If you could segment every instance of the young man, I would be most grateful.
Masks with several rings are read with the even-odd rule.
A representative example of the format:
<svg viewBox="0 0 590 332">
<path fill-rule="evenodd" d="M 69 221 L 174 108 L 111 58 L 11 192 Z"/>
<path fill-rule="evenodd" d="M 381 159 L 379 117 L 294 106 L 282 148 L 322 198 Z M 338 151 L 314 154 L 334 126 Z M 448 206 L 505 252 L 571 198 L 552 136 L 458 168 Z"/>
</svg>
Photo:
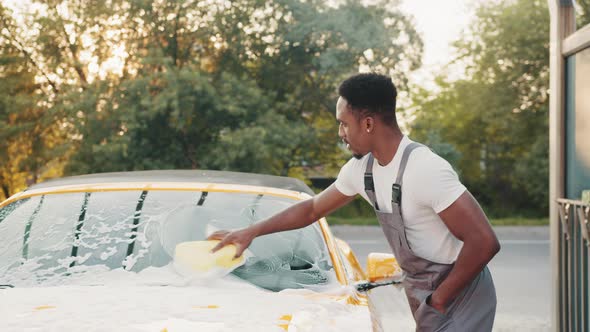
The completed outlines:
<svg viewBox="0 0 590 332">
<path fill-rule="evenodd" d="M 221 240 L 214 251 L 230 243 L 236 244 L 238 257 L 256 236 L 304 227 L 348 203 L 359 193 L 372 205 L 395 256 L 406 274 L 403 285 L 419 331 L 491 331 L 496 309 L 495 289 L 487 264 L 500 249 L 499 243 L 484 213 L 474 198 L 461 183 L 449 163 L 424 146 L 412 141 L 401 133 L 396 120 L 395 111 L 397 91 L 389 77 L 373 73 L 355 75 L 342 83 L 339 89 L 340 96 L 336 106 L 336 117 L 339 122 L 339 135 L 354 157 L 343 166 L 335 183 L 316 196 L 293 206 L 268 219 L 241 230 L 230 232 L 223 231 L 214 233 L 210 238 Z"/>
</svg>

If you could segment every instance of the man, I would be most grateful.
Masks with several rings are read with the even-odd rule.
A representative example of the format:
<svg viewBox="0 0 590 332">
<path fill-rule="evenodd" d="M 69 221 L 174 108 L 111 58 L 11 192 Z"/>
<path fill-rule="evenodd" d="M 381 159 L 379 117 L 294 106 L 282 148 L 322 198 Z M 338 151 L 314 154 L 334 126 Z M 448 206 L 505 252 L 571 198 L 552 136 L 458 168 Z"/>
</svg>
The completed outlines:
<svg viewBox="0 0 590 332">
<path fill-rule="evenodd" d="M 395 109 L 397 92 L 390 78 L 381 74 L 357 74 L 343 82 L 339 88 L 340 97 L 336 106 L 336 117 L 339 122 L 339 135 L 354 157 L 343 166 L 334 184 L 313 198 L 300 202 L 270 218 L 243 229 L 232 232 L 223 231 L 212 234 L 209 238 L 222 240 L 212 251 L 231 243 L 236 244 L 238 257 L 257 236 L 304 227 L 350 202 L 358 193 L 373 205 L 381 226 L 400 265 L 406 274 L 403 285 L 419 331 L 491 331 L 495 314 L 496 302 L 495 288 L 487 264 L 500 249 L 499 243 L 485 215 L 475 199 L 461 183 L 449 163 L 424 146 L 412 141 L 401 133 L 396 120 Z"/>
</svg>

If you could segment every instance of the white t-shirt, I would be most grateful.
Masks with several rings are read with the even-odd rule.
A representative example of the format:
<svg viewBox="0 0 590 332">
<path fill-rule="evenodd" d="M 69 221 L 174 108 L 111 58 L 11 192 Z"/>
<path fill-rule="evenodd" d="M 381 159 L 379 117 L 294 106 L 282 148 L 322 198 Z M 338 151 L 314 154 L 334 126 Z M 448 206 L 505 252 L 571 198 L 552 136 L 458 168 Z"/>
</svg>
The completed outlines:
<svg viewBox="0 0 590 332">
<path fill-rule="evenodd" d="M 418 256 L 437 263 L 454 263 L 462 247 L 463 243 L 450 232 L 438 214 L 452 204 L 466 189 L 449 163 L 426 147 L 418 147 L 411 153 L 403 176 L 401 209 L 404 220 L 406 234 L 409 245 L 413 252 Z M 396 179 L 403 151 L 412 142 L 408 137 L 404 136 L 394 157 L 390 163 L 385 166 L 380 166 L 376 159 L 373 165 L 373 176 L 377 203 L 381 212 L 391 212 L 392 185 Z M 365 200 L 369 201 L 364 189 L 364 175 L 368 159 L 367 155 L 360 159 L 352 158 L 342 167 L 335 183 L 336 188 L 343 194 L 349 196 L 360 194 Z"/>
</svg>

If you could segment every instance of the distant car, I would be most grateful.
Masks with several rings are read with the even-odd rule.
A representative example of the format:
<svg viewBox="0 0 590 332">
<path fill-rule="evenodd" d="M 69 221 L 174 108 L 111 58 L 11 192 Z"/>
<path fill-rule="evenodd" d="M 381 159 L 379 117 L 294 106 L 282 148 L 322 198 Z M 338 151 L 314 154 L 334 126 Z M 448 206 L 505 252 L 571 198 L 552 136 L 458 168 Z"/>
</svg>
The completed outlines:
<svg viewBox="0 0 590 332">
<path fill-rule="evenodd" d="M 400 270 L 391 255 L 369 256 L 370 275 L 366 276 L 349 246 L 343 241 L 334 237 L 324 219 L 302 229 L 272 234 L 255 239 L 249 249 L 250 254 L 245 263 L 222 280 L 190 280 L 175 272 L 173 261 L 175 247 L 178 243 L 205 239 L 211 230 L 241 228 L 274 214 L 315 193 L 301 181 L 291 178 L 245 173 L 192 170 L 142 171 L 85 175 L 52 180 L 32 186 L 0 203 L 0 331 L 115 331 L 362 331 L 383 329 L 378 313 L 370 313 L 367 296 L 356 289 L 369 288 Z"/>
</svg>

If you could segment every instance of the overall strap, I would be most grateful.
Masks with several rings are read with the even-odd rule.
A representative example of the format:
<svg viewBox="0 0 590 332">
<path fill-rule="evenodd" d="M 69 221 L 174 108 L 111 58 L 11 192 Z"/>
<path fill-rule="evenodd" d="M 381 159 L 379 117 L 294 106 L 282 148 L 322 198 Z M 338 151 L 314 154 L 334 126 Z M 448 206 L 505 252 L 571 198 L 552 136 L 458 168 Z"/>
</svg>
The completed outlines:
<svg viewBox="0 0 590 332">
<path fill-rule="evenodd" d="M 401 205 L 401 188 L 403 180 L 403 177 L 411 152 L 415 149 L 422 146 L 421 144 L 415 142 L 411 142 L 404 150 L 398 171 L 397 177 L 395 182 L 392 187 L 392 204 L 396 204 Z"/>
<path fill-rule="evenodd" d="M 369 152 L 368 160 L 366 168 L 364 175 L 364 184 L 365 192 L 376 210 L 379 210 L 378 204 L 376 200 L 375 188 L 374 184 L 372 171 L 373 167 L 374 159 L 373 155 Z"/>
<path fill-rule="evenodd" d="M 423 146 L 420 144 L 415 142 L 411 142 L 405 149 L 403 153 L 395 183 L 399 184 L 401 187 L 401 185 L 403 181 L 403 175 L 405 171 L 409 157 L 412 151 L 417 148 Z"/>
</svg>

